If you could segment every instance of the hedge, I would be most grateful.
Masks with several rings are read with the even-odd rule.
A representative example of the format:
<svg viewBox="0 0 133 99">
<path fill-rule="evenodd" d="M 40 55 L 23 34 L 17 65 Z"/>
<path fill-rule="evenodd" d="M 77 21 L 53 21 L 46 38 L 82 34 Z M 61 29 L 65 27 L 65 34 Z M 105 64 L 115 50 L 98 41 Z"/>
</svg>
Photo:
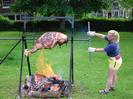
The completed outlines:
<svg viewBox="0 0 133 99">
<path fill-rule="evenodd" d="M 133 20 L 115 20 L 99 19 L 90 19 L 86 20 L 75 21 L 75 31 L 81 31 L 86 32 L 88 30 L 88 20 L 91 23 L 91 30 L 100 31 L 107 31 L 113 29 L 120 31 L 133 31 Z M 56 31 L 60 30 L 60 27 L 61 21 L 40 21 L 36 22 L 33 21 L 29 22 L 28 21 L 27 27 L 27 31 Z M 0 30 L 5 30 L 5 31 L 9 30 L 13 30 L 22 31 L 23 29 L 23 23 L 22 21 L 14 22 L 14 23 L 8 20 L 9 21 L 5 20 L 3 22 L 3 18 L 0 18 Z M 68 23 L 70 22 L 66 22 L 65 30 L 67 30 L 72 26 Z"/>
<path fill-rule="evenodd" d="M 9 20 L 9 18 L 5 17 L 0 15 L 0 30 L 6 30 L 11 29 L 12 24 L 13 26 L 13 21 Z"/>
<path fill-rule="evenodd" d="M 82 30 L 87 31 L 88 29 L 88 21 L 90 22 L 90 24 L 91 30 L 100 31 L 107 31 L 113 29 L 117 30 L 118 31 L 133 31 L 133 20 L 123 20 L 125 21 L 121 20 L 94 20 L 90 19 L 92 20 L 86 20 L 78 21 L 75 22 L 75 27 L 76 31 L 84 31 Z"/>
</svg>

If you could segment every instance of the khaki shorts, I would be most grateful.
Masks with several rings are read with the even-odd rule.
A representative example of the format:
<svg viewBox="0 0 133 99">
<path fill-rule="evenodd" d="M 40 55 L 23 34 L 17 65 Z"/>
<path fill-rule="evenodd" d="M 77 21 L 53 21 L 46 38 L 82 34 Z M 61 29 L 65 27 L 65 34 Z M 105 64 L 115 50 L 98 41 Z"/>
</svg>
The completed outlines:
<svg viewBox="0 0 133 99">
<path fill-rule="evenodd" d="M 118 70 L 122 64 L 122 58 L 121 57 L 118 59 L 117 59 L 114 57 L 110 57 L 109 60 L 109 66 L 111 69 Z"/>
</svg>

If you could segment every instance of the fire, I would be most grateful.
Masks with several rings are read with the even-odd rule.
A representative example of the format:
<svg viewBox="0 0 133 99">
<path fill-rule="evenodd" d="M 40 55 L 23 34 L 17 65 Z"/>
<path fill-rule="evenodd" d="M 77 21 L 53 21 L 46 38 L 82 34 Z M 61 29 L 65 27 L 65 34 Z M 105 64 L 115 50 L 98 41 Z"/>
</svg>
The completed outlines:
<svg viewBox="0 0 133 99">
<path fill-rule="evenodd" d="M 53 70 L 51 66 L 51 64 L 46 63 L 45 59 L 46 59 L 44 55 L 44 50 L 41 50 L 40 54 L 37 61 L 37 67 L 36 74 L 42 75 L 48 77 L 54 76 L 54 74 Z"/>
</svg>

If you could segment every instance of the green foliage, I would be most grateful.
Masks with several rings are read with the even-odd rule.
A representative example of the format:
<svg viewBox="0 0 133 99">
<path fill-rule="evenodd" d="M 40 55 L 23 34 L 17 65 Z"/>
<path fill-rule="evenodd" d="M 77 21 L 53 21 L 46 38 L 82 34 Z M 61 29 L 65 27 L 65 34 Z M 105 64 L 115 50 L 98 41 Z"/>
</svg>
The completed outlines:
<svg viewBox="0 0 133 99">
<path fill-rule="evenodd" d="M 52 15 L 57 16 L 64 16 L 68 13 L 71 13 L 72 9 L 68 4 L 69 3 L 68 0 L 51 0 L 53 1 L 48 0 L 41 6 L 40 7 L 37 12 L 39 13 L 37 14 L 50 16 Z"/>
<path fill-rule="evenodd" d="M 0 15 L 0 30 L 10 30 L 12 25 L 13 25 L 14 22 L 12 21 L 8 18 Z"/>
<path fill-rule="evenodd" d="M 13 21 L 12 21 L 8 18 L 0 15 L 0 24 L 3 25 L 1 24 L 5 25 L 9 25 L 13 24 Z"/>
<path fill-rule="evenodd" d="M 108 18 L 100 17 L 92 16 L 91 14 L 87 14 L 89 15 L 86 15 L 79 19 L 77 20 L 83 21 L 87 20 L 91 20 L 104 21 L 114 21 L 119 22 L 119 21 L 123 22 L 130 21 L 129 19 L 121 18 Z"/>
<path fill-rule="evenodd" d="M 41 7 L 45 2 L 45 0 L 16 0 L 15 3 L 14 2 L 11 6 L 11 9 L 16 12 L 22 12 L 26 13 L 30 15 L 35 15 L 37 13 L 37 9 Z"/>
<path fill-rule="evenodd" d="M 130 9 L 130 13 L 129 11 L 130 14 L 130 17 L 128 18 L 133 19 L 133 0 L 121 0 L 120 2 L 122 6 L 128 10 L 129 9 Z"/>
<path fill-rule="evenodd" d="M 38 0 L 40 1 L 36 0 L 16 0 L 16 1 L 11 7 L 13 11 L 19 12 L 23 12 L 27 13 L 31 15 L 44 15 L 49 16 L 53 15 L 56 16 L 60 16 L 73 15 L 77 17 L 83 16 L 82 15 L 83 13 L 87 13 L 92 11 L 96 11 L 101 9 L 103 8 L 107 8 L 109 4 L 108 4 L 107 0 Z"/>
<path fill-rule="evenodd" d="M 118 0 L 123 7 L 129 9 L 133 8 L 133 0 Z"/>
<path fill-rule="evenodd" d="M 132 29 L 133 24 L 133 20 L 129 20 L 120 18 L 109 18 L 111 19 L 105 18 L 101 18 L 103 17 L 99 18 L 95 17 L 87 18 L 86 17 L 78 20 L 75 20 L 75 31 L 87 31 L 87 24 L 89 20 L 90 22 L 92 26 L 91 25 L 91 30 L 100 31 L 107 31 L 111 29 L 115 29 L 119 31 L 133 31 L 133 27 Z M 61 25 L 61 21 L 31 21 L 27 23 L 27 31 L 35 31 L 33 32 L 38 31 L 63 31 L 69 29 L 70 29 L 70 24 L 68 22 L 64 22 L 66 23 L 65 25 L 65 29 L 61 30 L 60 25 Z M 22 31 L 23 29 L 23 22 L 19 21 L 18 22 L 14 22 L 14 24 L 8 25 L 3 25 L 1 21 L 0 25 L 1 23 L 0 27 L 0 30 L 15 30 Z M 90 17 L 89 14 L 88 16 Z"/>
<path fill-rule="evenodd" d="M 88 26 L 87 28 L 87 26 L 88 20 L 91 24 L 91 30 L 98 31 L 107 31 L 113 29 L 120 31 L 133 31 L 133 27 L 132 29 L 133 24 L 133 20 L 123 19 L 119 18 L 115 19 L 117 18 L 109 18 L 111 19 L 105 18 L 100 17 L 102 18 L 91 17 L 93 18 L 84 19 L 76 21 L 76 29 L 78 29 L 77 31 L 82 30 L 87 31 Z M 78 25 L 78 28 L 77 27 Z"/>
</svg>

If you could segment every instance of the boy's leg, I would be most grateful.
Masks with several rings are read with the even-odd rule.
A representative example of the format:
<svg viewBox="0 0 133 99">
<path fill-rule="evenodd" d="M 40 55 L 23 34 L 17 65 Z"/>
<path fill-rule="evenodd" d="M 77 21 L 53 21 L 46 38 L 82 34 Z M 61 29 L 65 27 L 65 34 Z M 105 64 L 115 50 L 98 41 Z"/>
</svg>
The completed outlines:
<svg viewBox="0 0 133 99">
<path fill-rule="evenodd" d="M 113 77 L 113 81 L 111 87 L 112 88 L 114 88 L 117 80 L 117 70 L 114 70 L 113 75 L 114 73 Z"/>
<path fill-rule="evenodd" d="M 113 70 L 109 68 L 108 72 L 108 76 L 107 81 L 106 88 L 102 90 L 100 90 L 100 93 L 104 94 L 108 93 L 111 86 L 112 86 L 113 80 Z"/>
<path fill-rule="evenodd" d="M 109 90 L 113 83 L 113 79 L 114 73 L 112 69 L 110 68 L 109 68 L 107 81 L 106 88 L 108 90 Z"/>
</svg>

